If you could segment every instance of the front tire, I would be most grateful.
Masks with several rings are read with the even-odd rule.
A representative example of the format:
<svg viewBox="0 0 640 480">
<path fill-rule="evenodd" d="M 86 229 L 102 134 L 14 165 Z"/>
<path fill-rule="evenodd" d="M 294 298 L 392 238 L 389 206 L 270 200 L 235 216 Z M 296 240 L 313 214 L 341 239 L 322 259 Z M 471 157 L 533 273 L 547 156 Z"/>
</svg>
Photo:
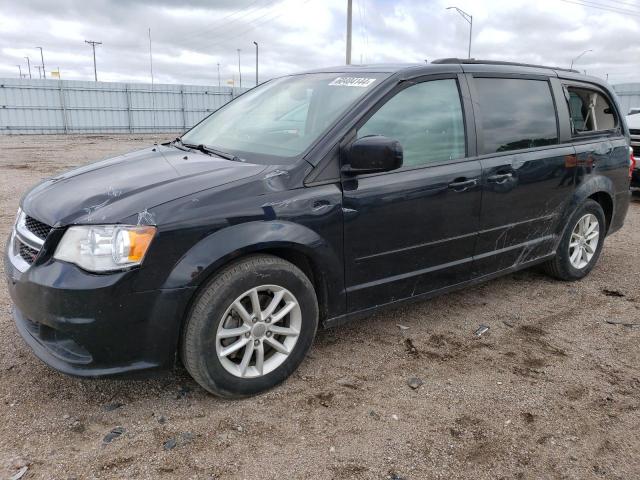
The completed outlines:
<svg viewBox="0 0 640 480">
<path fill-rule="evenodd" d="M 216 395 L 229 398 L 238 398 L 254 395 L 269 389 L 284 381 L 300 365 L 312 343 L 318 326 L 318 305 L 313 285 L 304 273 L 294 265 L 278 257 L 267 255 L 254 255 L 229 265 L 208 282 L 197 298 L 185 325 L 181 347 L 183 363 L 191 375 L 203 388 Z"/>
<path fill-rule="evenodd" d="M 567 281 L 575 281 L 583 278 L 590 272 L 597 262 L 601 252 L 607 228 L 605 215 L 600 203 L 588 198 L 574 213 L 571 217 L 564 232 L 555 257 L 544 265 L 547 273 L 556 278 Z"/>
</svg>

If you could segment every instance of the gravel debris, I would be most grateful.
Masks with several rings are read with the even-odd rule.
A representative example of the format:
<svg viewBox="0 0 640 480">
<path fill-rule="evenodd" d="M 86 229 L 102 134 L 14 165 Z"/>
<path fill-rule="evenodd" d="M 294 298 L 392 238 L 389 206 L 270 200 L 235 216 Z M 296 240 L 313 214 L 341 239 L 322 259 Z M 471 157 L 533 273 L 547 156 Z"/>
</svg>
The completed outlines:
<svg viewBox="0 0 640 480">
<path fill-rule="evenodd" d="M 303 361 L 296 375 L 264 395 L 237 401 L 220 400 L 202 390 L 182 367 L 144 379 L 80 379 L 59 374 L 37 359 L 19 336 L 14 325 L 6 282 L 0 281 L 0 479 L 8 479 L 28 466 L 21 480 L 78 479 L 148 479 L 217 478 L 273 480 L 283 478 L 333 479 L 528 478 L 640 478 L 638 412 L 640 408 L 640 328 L 612 327 L 604 319 L 636 324 L 640 316 L 640 295 L 633 293 L 640 283 L 640 202 L 632 203 L 624 229 L 608 237 L 598 264 L 586 279 L 566 285 L 531 269 L 443 296 L 390 309 L 329 331 L 319 330 L 311 356 Z M 136 135 L 39 136 L 0 135 L 0 239 L 7 239 L 21 196 L 34 183 L 71 167 L 176 137 Z M 102 440 L 118 422 L 128 429 L 102 448 Z M 404 382 L 412 375 L 429 381 L 414 394 Z M 480 324 L 493 326 L 480 341 L 472 334 Z M 103 406 L 118 401 L 127 405 L 109 413 Z M 338 384 L 336 379 L 352 379 L 357 389 Z M 177 445 L 165 451 L 164 443 L 173 439 Z M 607 295 L 603 290 L 621 293 L 624 297 Z M 27 463 L 11 466 L 16 457 Z M 411 325 L 408 333 L 396 325 Z M 74 432 L 75 421 L 85 430 Z"/>
</svg>

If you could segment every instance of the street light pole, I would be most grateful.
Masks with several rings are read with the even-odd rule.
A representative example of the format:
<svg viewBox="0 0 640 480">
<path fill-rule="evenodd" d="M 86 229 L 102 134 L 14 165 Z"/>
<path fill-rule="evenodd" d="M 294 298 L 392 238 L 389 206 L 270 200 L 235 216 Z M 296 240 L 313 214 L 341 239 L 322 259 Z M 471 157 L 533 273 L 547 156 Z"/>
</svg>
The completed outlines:
<svg viewBox="0 0 640 480">
<path fill-rule="evenodd" d="M 23 57 L 27 60 L 28 68 L 29 78 L 32 79 L 30 64 L 30 60 L 29 57 Z"/>
<path fill-rule="evenodd" d="M 448 10 L 450 9 L 454 9 L 469 23 L 470 27 L 469 34 L 468 57 L 470 60 L 471 56 L 472 31 L 473 25 L 473 19 L 472 15 L 471 15 L 457 7 L 453 6 L 454 7 L 449 7 L 445 8 Z"/>
<path fill-rule="evenodd" d="M 348 0 L 347 11 L 347 22 L 346 55 L 346 64 L 349 65 L 351 64 L 352 37 L 352 0 Z"/>
<path fill-rule="evenodd" d="M 238 57 L 239 78 L 239 87 L 242 88 L 242 83 L 241 68 L 241 64 L 240 55 L 241 49 L 237 49 Z"/>
<path fill-rule="evenodd" d="M 39 79 L 43 78 L 42 77 L 42 67 L 39 65 L 35 65 L 35 68 L 37 68 L 39 73 Z"/>
<path fill-rule="evenodd" d="M 94 71 L 94 77 L 96 82 L 98 81 L 97 78 L 96 55 L 95 57 L 95 46 L 98 45 L 102 45 L 102 42 L 92 41 L 85 40 L 85 44 L 86 43 L 92 46 L 93 51 Z"/>
<path fill-rule="evenodd" d="M 221 84 L 220 69 L 220 65 L 221 64 L 217 63 L 217 67 L 218 85 L 219 89 L 221 88 Z"/>
<path fill-rule="evenodd" d="M 589 52 L 590 52 L 594 51 L 591 49 L 589 49 L 582 52 L 582 53 L 573 59 L 572 58 L 570 69 L 574 69 L 573 68 L 574 63 L 584 55 Z"/>
<path fill-rule="evenodd" d="M 253 42 L 256 48 L 256 64 L 255 81 L 256 87 L 258 84 L 258 60 L 259 50 L 258 43 L 254 41 Z"/>
<path fill-rule="evenodd" d="M 21 66 L 19 65 L 17 65 L 19 69 L 19 78 L 22 79 L 23 77 L 22 78 Z"/>
<path fill-rule="evenodd" d="M 34 48 L 40 49 L 41 57 L 42 70 L 43 78 L 47 79 L 46 78 L 46 75 L 43 56 L 43 51 L 42 47 L 36 47 Z"/>
</svg>

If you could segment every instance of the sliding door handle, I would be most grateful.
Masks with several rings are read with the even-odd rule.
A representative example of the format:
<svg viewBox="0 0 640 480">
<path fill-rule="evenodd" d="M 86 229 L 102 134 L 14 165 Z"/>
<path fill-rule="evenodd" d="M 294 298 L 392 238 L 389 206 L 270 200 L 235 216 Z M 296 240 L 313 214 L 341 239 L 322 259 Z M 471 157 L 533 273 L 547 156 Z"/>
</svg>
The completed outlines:
<svg viewBox="0 0 640 480">
<path fill-rule="evenodd" d="M 476 185 L 477 185 L 478 181 L 477 179 L 456 179 L 453 183 L 448 184 L 448 188 L 458 192 L 463 192 Z"/>
<path fill-rule="evenodd" d="M 493 175 L 488 177 L 486 181 L 493 183 L 499 183 L 497 184 L 503 183 L 512 178 L 513 178 L 513 174 L 509 172 L 510 173 L 505 173 Z"/>
</svg>

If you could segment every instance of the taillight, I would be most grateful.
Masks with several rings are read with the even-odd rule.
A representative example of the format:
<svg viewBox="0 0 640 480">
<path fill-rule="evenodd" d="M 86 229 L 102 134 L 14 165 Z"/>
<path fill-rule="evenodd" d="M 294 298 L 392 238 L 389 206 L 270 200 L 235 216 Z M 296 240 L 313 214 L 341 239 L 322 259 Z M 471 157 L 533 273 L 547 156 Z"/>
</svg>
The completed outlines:
<svg viewBox="0 0 640 480">
<path fill-rule="evenodd" d="M 633 149 L 629 146 L 630 156 L 629 174 L 629 178 L 632 178 L 634 169 L 636 168 L 636 158 L 634 157 L 634 153 Z"/>
</svg>

